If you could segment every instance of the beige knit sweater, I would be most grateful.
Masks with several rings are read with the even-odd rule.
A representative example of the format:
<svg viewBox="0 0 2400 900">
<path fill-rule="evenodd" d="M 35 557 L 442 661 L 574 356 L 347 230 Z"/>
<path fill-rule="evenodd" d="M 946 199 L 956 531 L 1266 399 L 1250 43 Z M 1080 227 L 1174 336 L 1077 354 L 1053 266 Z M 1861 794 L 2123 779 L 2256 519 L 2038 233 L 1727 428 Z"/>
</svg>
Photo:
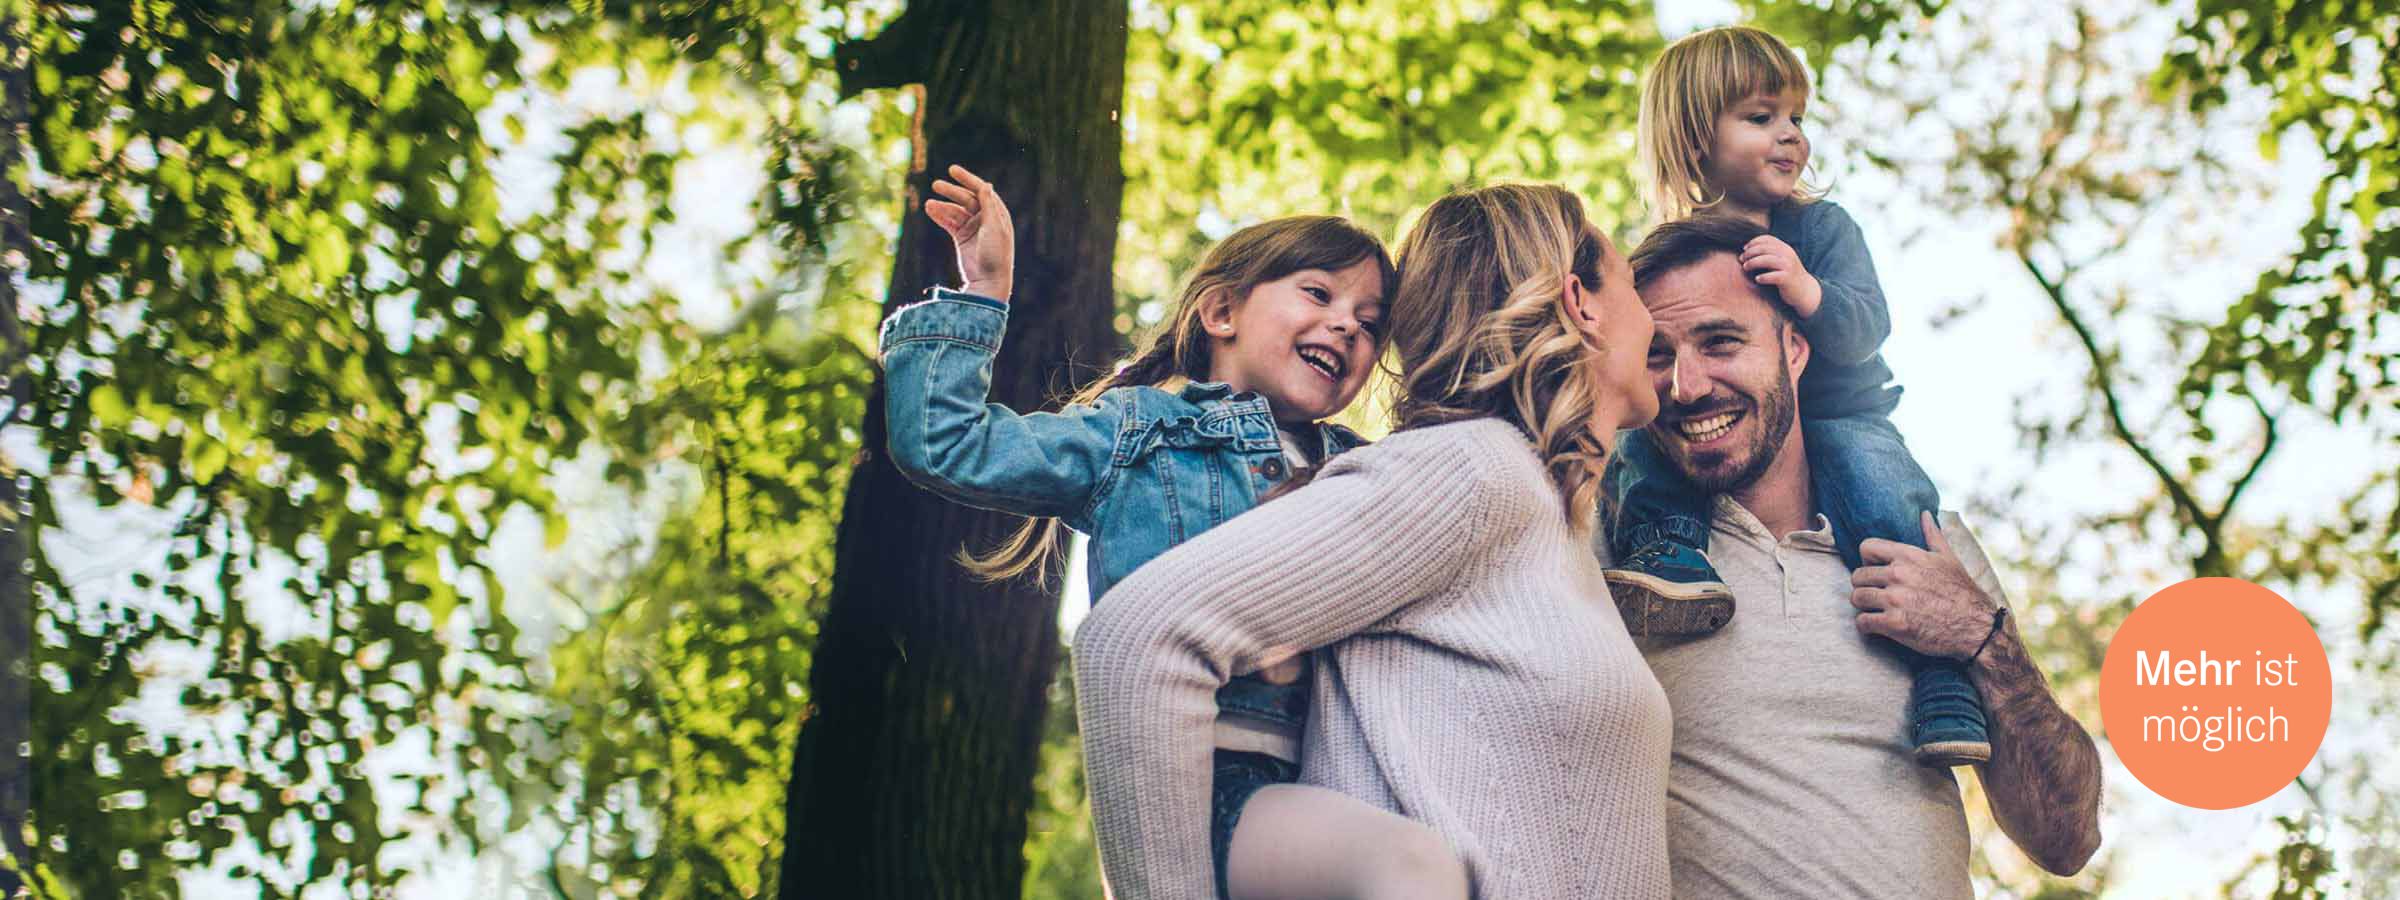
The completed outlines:
<svg viewBox="0 0 2400 900">
<path fill-rule="evenodd" d="M 1334 459 L 1313 483 L 1181 544 L 1137 571 L 1094 605 L 1074 648 L 1086 766 L 1105 871 L 1119 900 L 1201 900 L 1214 895 L 1209 832 L 1214 691 L 1235 673 L 1319 647 L 1312 713 L 1303 748 L 1303 778 L 1424 822 L 1458 849 L 1480 898 L 1665 897 L 1670 889 L 1664 821 L 1671 718 L 1664 696 L 1613 610 L 1596 561 L 1562 515 L 1560 498 L 1519 430 L 1498 419 L 1483 419 L 1407 431 Z"/>
</svg>

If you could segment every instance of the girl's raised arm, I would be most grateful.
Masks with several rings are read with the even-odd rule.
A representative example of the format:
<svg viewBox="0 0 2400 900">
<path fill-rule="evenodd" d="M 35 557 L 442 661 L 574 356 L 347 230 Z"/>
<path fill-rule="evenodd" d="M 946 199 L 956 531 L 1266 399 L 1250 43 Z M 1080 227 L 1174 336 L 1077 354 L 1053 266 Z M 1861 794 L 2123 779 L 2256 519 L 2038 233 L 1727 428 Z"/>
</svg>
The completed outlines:
<svg viewBox="0 0 2400 900">
<path fill-rule="evenodd" d="M 916 484 L 959 503 L 1028 516 L 1054 516 L 1074 521 L 1107 486 L 1116 437 L 1126 412 L 1118 395 L 1104 395 L 1096 405 L 1072 405 L 1060 412 L 1023 415 L 988 401 L 992 365 L 1005 329 L 1013 270 L 1014 237 L 1012 216 L 992 185 L 960 166 L 950 167 L 950 180 L 935 180 L 932 189 L 942 197 L 925 200 L 925 213 L 954 238 L 965 291 L 936 290 L 931 300 L 902 308 L 885 321 L 879 339 L 884 370 L 887 441 L 894 464 Z"/>
</svg>

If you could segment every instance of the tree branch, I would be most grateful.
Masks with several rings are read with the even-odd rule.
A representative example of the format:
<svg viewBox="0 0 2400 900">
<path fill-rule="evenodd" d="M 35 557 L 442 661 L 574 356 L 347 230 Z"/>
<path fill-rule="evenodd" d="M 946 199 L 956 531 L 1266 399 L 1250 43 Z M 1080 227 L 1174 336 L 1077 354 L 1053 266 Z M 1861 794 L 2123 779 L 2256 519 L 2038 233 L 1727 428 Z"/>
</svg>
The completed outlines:
<svg viewBox="0 0 2400 900">
<path fill-rule="evenodd" d="M 731 480 L 728 442 L 721 433 L 717 437 L 717 445 L 713 454 L 718 485 L 720 524 L 718 537 L 719 563 L 719 573 L 728 573 L 732 571 L 730 556 L 730 543 L 732 531 L 730 512 L 730 484 Z"/>
<path fill-rule="evenodd" d="M 2092 378 L 2104 401 L 2112 433 L 2155 474 L 2179 511 L 2192 523 L 2209 532 L 2204 535 L 2213 549 L 2216 543 L 2211 520 L 2193 496 L 2134 432 L 2126 421 L 2116 387 L 2114 367 L 2092 331 L 2065 295 L 2063 285 L 2054 281 L 2033 261 L 2027 248 L 2020 243 L 2015 252 L 2021 264 L 2042 289 L 2058 313 L 2076 335 L 2093 367 Z"/>
<path fill-rule="evenodd" d="M 2223 500 L 2215 516 L 2214 522 L 2220 523 L 2229 517 L 2235 505 L 2276 447 L 2278 437 L 2277 416 L 2270 413 L 2255 392 L 2244 392 L 2262 423 L 2264 430 L 2264 437 L 2261 447 L 2241 476 L 2234 482 Z"/>
<path fill-rule="evenodd" d="M 922 0 L 912 0 L 900 16 L 871 38 L 842 42 L 833 49 L 840 93 L 843 98 L 853 97 L 867 90 L 893 88 L 924 81 L 927 73 L 926 61 L 937 56 L 938 48 L 929 46 L 939 21 L 950 13 L 938 7 L 953 5 Z"/>
</svg>

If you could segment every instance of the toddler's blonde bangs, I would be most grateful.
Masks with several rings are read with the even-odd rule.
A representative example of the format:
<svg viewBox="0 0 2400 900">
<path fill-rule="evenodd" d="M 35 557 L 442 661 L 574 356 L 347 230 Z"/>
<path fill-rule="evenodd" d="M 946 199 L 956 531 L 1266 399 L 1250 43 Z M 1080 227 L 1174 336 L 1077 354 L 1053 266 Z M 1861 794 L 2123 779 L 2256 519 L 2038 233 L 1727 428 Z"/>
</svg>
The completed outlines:
<svg viewBox="0 0 2400 900">
<path fill-rule="evenodd" d="M 1700 163 L 1713 143 L 1716 117 L 1732 104 L 1759 94 L 1777 95 L 1796 90 L 1806 97 L 1811 90 L 1808 73 L 1795 52 L 1768 32 L 1744 26 L 1730 26 L 1705 30 L 1680 39 L 1665 50 L 1645 78 L 1637 127 L 1638 165 L 1655 222 L 1678 220 L 1714 204 L 1719 198 L 1706 186 Z M 1814 193 L 1804 184 L 1796 196 L 1806 199 Z"/>
</svg>

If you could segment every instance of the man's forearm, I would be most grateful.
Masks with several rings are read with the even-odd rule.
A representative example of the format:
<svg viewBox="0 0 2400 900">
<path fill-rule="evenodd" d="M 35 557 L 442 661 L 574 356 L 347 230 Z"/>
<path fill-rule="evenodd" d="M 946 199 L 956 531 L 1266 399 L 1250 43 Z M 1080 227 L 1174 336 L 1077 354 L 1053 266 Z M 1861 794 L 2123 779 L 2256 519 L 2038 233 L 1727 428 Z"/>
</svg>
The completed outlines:
<svg viewBox="0 0 2400 900">
<path fill-rule="evenodd" d="M 2059 706 L 2017 635 L 2013 622 L 2008 622 L 1972 668 L 1986 705 L 1993 753 L 1981 776 L 1992 811 L 2004 831 L 2040 866 L 2061 876 L 2079 871 L 2098 848 L 2099 759 L 2093 741 L 2080 724 Z"/>
</svg>

